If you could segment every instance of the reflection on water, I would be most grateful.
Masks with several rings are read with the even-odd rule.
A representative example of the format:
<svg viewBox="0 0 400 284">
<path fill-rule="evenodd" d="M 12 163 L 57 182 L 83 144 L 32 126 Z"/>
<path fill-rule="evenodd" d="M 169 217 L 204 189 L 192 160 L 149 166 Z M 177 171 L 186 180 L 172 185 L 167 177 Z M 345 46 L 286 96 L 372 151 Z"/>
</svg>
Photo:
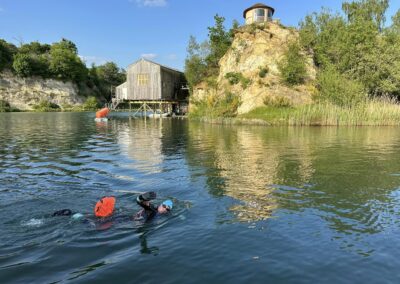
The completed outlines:
<svg viewBox="0 0 400 284">
<path fill-rule="evenodd" d="M 326 278 L 326 267 L 332 267 L 332 277 L 340 282 L 350 281 L 346 276 L 355 272 L 364 281 L 381 279 L 383 264 L 392 263 L 394 272 L 399 263 L 396 259 L 398 249 L 388 244 L 396 243 L 399 231 L 400 177 L 400 129 L 387 127 L 341 128 L 281 128 L 220 126 L 173 119 L 134 119 L 122 114 L 107 122 L 95 123 L 91 113 L 30 114 L 0 114 L 0 224 L 3 238 L 0 247 L 0 272 L 3 278 L 12 282 L 53 282 L 69 280 L 90 281 L 99 275 L 109 275 L 105 279 L 129 280 L 134 272 L 137 282 L 146 281 L 150 275 L 160 279 L 178 264 L 183 273 L 173 274 L 172 281 L 187 283 L 194 279 L 246 282 L 253 280 L 259 282 L 263 279 L 258 272 L 262 269 L 274 282 L 287 282 L 304 277 L 304 283 Z M 96 200 L 103 195 L 117 195 L 119 214 L 131 216 L 139 209 L 134 202 L 137 192 L 156 191 L 159 197 L 157 203 L 166 198 L 177 200 L 173 218 L 163 219 L 149 226 L 139 226 L 130 222 L 116 224 L 111 222 L 107 228 L 92 227 L 64 218 L 50 219 L 49 213 L 62 208 L 69 208 L 76 212 L 91 214 Z M 151 274 L 141 273 L 156 261 L 158 269 Z M 386 273 L 385 282 L 391 282 L 396 274 Z M 50 276 L 42 272 L 44 267 L 53 272 Z M 252 260 L 251 264 L 243 263 L 243 258 Z M 322 256 L 330 259 L 321 263 Z"/>
<path fill-rule="evenodd" d="M 118 142 L 121 146 L 121 149 L 131 158 L 136 162 L 133 164 L 137 169 L 150 170 L 156 173 L 161 171 L 161 164 L 163 160 L 162 147 L 162 133 L 163 121 L 162 119 L 152 120 L 140 120 L 129 118 L 127 122 L 123 123 L 118 131 Z M 145 151 L 141 150 L 145 147 Z M 138 123 L 139 121 L 144 123 Z"/>
<path fill-rule="evenodd" d="M 397 215 L 399 207 L 397 198 L 393 199 L 393 192 L 398 191 L 399 181 L 392 173 L 399 171 L 399 162 L 394 158 L 398 152 L 399 130 L 391 128 L 297 128 L 227 127 L 211 125 L 193 124 L 190 129 L 190 158 L 192 166 L 199 162 L 207 168 L 207 182 L 210 193 L 216 196 L 229 196 L 239 201 L 229 208 L 239 221 L 248 221 L 252 222 L 269 218 L 276 210 L 288 210 L 305 214 L 317 214 L 334 232 L 335 238 L 343 238 L 343 234 L 357 236 L 353 241 L 353 246 L 366 234 L 376 234 L 393 225 L 393 213 Z"/>
</svg>

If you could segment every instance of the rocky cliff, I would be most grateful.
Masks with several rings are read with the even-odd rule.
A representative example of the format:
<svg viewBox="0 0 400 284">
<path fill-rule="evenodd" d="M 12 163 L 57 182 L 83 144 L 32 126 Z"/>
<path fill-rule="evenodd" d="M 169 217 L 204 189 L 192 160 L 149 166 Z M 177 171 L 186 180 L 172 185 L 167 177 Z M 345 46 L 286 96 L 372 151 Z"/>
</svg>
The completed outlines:
<svg viewBox="0 0 400 284">
<path fill-rule="evenodd" d="M 19 78 L 8 72 L 4 72 L 0 74 L 0 99 L 10 104 L 11 107 L 21 110 L 32 110 L 34 105 L 38 104 L 42 101 L 47 101 L 57 105 L 61 108 L 73 106 L 82 104 L 86 98 L 78 95 L 78 90 L 76 85 L 70 82 L 64 82 L 51 79 L 31 78 Z"/>
<path fill-rule="evenodd" d="M 315 79 L 316 73 L 316 69 L 311 56 L 306 55 L 307 77 L 306 83 L 292 88 L 285 86 L 282 82 L 278 65 L 282 59 L 289 44 L 297 39 L 299 35 L 296 29 L 283 27 L 279 22 L 275 21 L 256 25 L 251 25 L 242 27 L 237 30 L 231 47 L 219 62 L 220 69 L 216 84 L 212 87 L 206 83 L 202 83 L 194 88 L 192 100 L 200 100 L 210 96 L 221 96 L 229 92 L 240 96 L 241 104 L 238 110 L 239 114 L 245 113 L 259 106 L 264 105 L 264 101 L 269 97 L 273 99 L 279 97 L 285 97 L 287 101 L 294 105 L 310 103 L 312 94 L 314 89 L 312 83 Z M 240 83 L 233 83 L 229 79 L 229 75 L 239 78 Z"/>
</svg>

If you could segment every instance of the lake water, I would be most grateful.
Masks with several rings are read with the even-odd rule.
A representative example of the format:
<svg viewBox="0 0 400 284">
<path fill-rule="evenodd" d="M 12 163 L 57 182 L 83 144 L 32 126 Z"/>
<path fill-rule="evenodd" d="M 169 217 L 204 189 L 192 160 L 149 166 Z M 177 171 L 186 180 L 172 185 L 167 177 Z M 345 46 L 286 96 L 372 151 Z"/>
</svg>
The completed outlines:
<svg viewBox="0 0 400 284">
<path fill-rule="evenodd" d="M 400 233 L 400 128 L 390 127 L 337 128 L 332 127 L 290 128 L 286 127 L 272 128 L 257 126 L 225 126 L 197 123 L 182 119 L 147 120 L 130 118 L 125 114 L 117 114 L 111 122 L 95 123 L 93 113 L 0 113 L 0 283 L 204 283 L 355 283 L 399 283 L 400 247 L 398 242 Z M 140 209 L 134 202 L 138 192 L 155 191 L 158 196 L 157 201 L 172 197 L 175 202 L 173 213 L 144 224 L 128 220 L 100 222 L 91 216 L 96 201 L 104 195 L 117 196 L 117 215 L 132 215 Z M 86 221 L 75 221 L 69 217 L 50 217 L 53 211 L 66 208 L 89 215 Z"/>
</svg>

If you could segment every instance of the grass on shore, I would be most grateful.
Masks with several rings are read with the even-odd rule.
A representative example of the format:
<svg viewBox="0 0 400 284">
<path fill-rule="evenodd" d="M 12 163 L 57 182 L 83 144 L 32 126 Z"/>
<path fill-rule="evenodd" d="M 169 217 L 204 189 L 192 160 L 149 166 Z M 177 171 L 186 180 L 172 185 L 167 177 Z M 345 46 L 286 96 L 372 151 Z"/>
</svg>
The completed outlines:
<svg viewBox="0 0 400 284">
<path fill-rule="evenodd" d="M 246 114 L 238 116 L 238 118 L 247 119 L 257 119 L 266 121 L 270 125 L 312 126 L 337 126 L 341 125 L 348 126 L 385 126 L 400 125 L 400 105 L 393 100 L 385 99 L 372 99 L 351 108 L 341 107 L 325 102 L 295 107 L 279 107 L 265 106 L 257 108 Z"/>
</svg>

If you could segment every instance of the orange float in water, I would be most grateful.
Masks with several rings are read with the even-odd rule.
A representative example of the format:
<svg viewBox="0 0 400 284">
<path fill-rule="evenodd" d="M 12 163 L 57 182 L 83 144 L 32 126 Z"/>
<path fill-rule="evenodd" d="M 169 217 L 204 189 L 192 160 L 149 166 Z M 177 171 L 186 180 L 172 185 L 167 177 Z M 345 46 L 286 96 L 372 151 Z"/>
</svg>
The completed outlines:
<svg viewBox="0 0 400 284">
<path fill-rule="evenodd" d="M 103 118 L 107 116 L 109 112 L 109 109 L 108 108 L 104 108 L 96 112 L 96 118 Z"/>
<path fill-rule="evenodd" d="M 99 201 L 96 204 L 94 211 L 96 217 L 100 217 L 104 218 L 109 216 L 113 214 L 116 200 L 115 197 L 111 196 L 107 196 L 109 197 L 104 197 Z"/>
</svg>

